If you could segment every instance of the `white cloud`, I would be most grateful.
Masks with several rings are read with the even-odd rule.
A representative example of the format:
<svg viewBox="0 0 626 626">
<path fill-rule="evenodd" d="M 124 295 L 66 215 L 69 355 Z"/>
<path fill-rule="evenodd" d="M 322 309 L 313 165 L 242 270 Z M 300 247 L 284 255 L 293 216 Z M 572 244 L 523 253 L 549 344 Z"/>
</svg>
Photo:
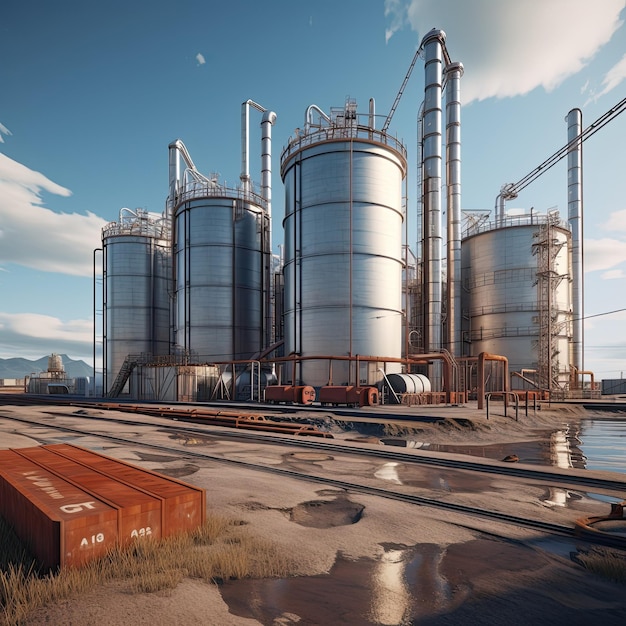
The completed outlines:
<svg viewBox="0 0 626 626">
<path fill-rule="evenodd" d="M 389 24 L 385 33 L 385 40 L 387 44 L 392 36 L 402 28 L 406 21 L 406 7 L 403 5 L 402 0 L 385 0 L 384 16 L 388 18 Z"/>
<path fill-rule="evenodd" d="M 602 10 L 587 0 L 530 0 L 514 2 L 499 0 L 414 0 L 409 3 L 398 0 L 386 0 L 385 13 L 388 19 L 387 40 L 401 27 L 404 7 L 407 7 L 408 21 L 421 39 L 433 27 L 441 28 L 447 35 L 447 47 L 452 60 L 464 62 L 465 72 L 463 83 L 463 99 L 466 103 L 491 97 L 510 97 L 527 93 L 540 86 L 549 91 L 582 69 L 622 24 L 620 13 L 626 5 L 626 0 L 602 0 Z M 619 77 L 619 70 L 615 68 L 614 76 L 606 85 L 607 89 Z"/>
<path fill-rule="evenodd" d="M 626 209 L 617 211 L 611 213 L 606 223 L 602 224 L 602 229 L 612 232 L 626 232 Z"/>
<path fill-rule="evenodd" d="M 602 270 L 611 270 L 615 269 L 617 265 L 626 262 L 626 241 L 608 238 L 586 240 L 584 244 L 584 263 L 586 272 L 590 272 Z"/>
<path fill-rule="evenodd" d="M 626 273 L 621 269 L 614 269 L 606 272 L 600 277 L 604 280 L 609 280 L 626 278 Z"/>
<path fill-rule="evenodd" d="M 200 53 L 198 53 L 195 58 L 199 66 L 202 65 L 204 65 L 206 62 L 204 55 L 203 55 Z"/>
<path fill-rule="evenodd" d="M 602 96 L 608 93 L 617 87 L 626 77 L 626 53 L 620 61 L 609 70 L 605 76 L 602 83 L 602 88 L 600 92 L 592 97 L 592 101 L 597 101 Z"/>
<path fill-rule="evenodd" d="M 43 191 L 65 197 L 72 195 L 69 190 L 51 181 L 41 173 L 32 170 L 0 153 L 0 221 L 2 228 L 0 235 L 0 263 L 14 263 L 38 270 L 80 276 L 91 276 L 93 271 L 92 261 L 93 249 L 101 245 L 101 229 L 106 222 L 94 214 L 57 213 L 43 206 L 41 195 Z"/>
<path fill-rule="evenodd" d="M 0 124 L 0 143 L 4 143 L 4 139 L 2 135 L 4 134 L 9 135 L 9 136 L 13 134 L 1 123 Z"/>
<path fill-rule="evenodd" d="M 77 320 L 63 321 L 55 317 L 33 313 L 13 314 L 0 312 L 0 358 L 9 358 L 18 354 L 25 358 L 33 357 L 37 358 L 52 353 L 64 353 L 77 358 L 88 359 L 93 352 L 93 326 L 91 320 Z"/>
</svg>

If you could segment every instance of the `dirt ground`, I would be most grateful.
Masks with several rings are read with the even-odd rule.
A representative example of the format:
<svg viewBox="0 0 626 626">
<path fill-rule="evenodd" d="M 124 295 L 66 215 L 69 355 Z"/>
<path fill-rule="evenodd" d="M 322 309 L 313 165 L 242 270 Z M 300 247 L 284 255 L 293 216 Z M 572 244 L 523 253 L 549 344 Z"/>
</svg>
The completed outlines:
<svg viewBox="0 0 626 626">
<path fill-rule="evenodd" d="M 579 547 L 570 540 L 550 540 L 530 530 L 425 507 L 420 507 L 243 469 L 209 464 L 182 478 L 207 490 L 207 503 L 212 511 L 246 522 L 252 534 L 274 541 L 277 549 L 297 556 L 298 566 L 289 579 L 228 581 L 219 586 L 194 580 L 184 580 L 174 591 L 150 594 L 131 593 L 127 583 L 112 584 L 33 613 L 25 625 L 199 625 L 228 626 L 232 625 L 421 624 L 624 624 L 626 620 L 626 589 L 589 573 L 569 557 Z M 580 419 L 581 410 L 545 411 L 517 422 L 497 416 L 486 422 L 483 415 L 473 415 L 474 426 L 425 427 L 415 435 L 437 444 L 472 445 L 519 444 L 518 449 L 562 424 Z M 553 507 L 534 487 L 514 489 L 495 479 L 486 487 L 447 481 L 446 490 L 434 489 L 443 499 L 451 489 L 477 506 L 498 500 L 509 502 L 512 513 L 534 511 L 538 517 L 576 518 L 588 506 L 584 495 L 573 499 L 571 509 Z M 342 480 L 349 480 L 351 475 L 369 472 L 381 480 L 398 481 L 398 468 L 380 468 L 334 459 L 333 471 L 340 471 Z M 27 432 L 21 434 L 9 429 L 0 440 L 0 448 L 38 445 Z M 118 456 L 156 470 L 175 471 L 175 467 L 143 462 L 130 448 Z M 323 466 L 331 461 L 311 453 L 288 462 Z M 368 438 L 367 433 L 346 432 L 345 439 Z M 267 450 L 250 450 L 249 456 L 268 456 Z"/>
</svg>

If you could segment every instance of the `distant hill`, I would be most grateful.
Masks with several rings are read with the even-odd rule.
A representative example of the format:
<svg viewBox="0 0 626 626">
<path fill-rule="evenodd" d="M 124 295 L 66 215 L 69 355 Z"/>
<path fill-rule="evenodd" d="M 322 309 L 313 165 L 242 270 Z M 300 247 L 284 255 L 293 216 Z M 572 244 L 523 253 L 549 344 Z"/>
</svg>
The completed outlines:
<svg viewBox="0 0 626 626">
<path fill-rule="evenodd" d="M 48 355 L 36 360 L 30 360 L 22 358 L 16 358 L 0 359 L 0 378 L 4 379 L 9 378 L 15 378 L 20 379 L 35 373 L 43 372 L 47 371 L 48 365 Z M 74 360 L 65 355 L 60 355 L 68 378 L 84 377 L 93 375 L 93 368 L 82 360 Z"/>
</svg>

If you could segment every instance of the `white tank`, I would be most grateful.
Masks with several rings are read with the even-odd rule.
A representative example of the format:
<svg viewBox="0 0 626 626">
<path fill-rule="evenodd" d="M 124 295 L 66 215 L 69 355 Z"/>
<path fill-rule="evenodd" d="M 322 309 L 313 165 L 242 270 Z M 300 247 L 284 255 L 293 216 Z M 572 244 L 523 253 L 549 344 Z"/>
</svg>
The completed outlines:
<svg viewBox="0 0 626 626">
<path fill-rule="evenodd" d="M 402 350 L 402 287 L 403 183 L 406 173 L 406 150 L 396 139 L 371 127 L 372 121 L 368 115 L 360 125 L 355 103 L 348 102 L 345 108 L 334 110 L 329 117 L 322 113 L 318 124 L 309 124 L 290 140 L 281 157 L 281 176 L 285 186 L 284 336 L 286 354 L 295 353 L 305 357 L 326 355 L 400 357 Z M 317 386 L 328 383 L 328 361 L 302 361 L 301 371 L 296 374 L 300 383 Z M 346 361 L 334 361 L 333 366 L 333 384 L 354 384 Z"/>
<path fill-rule="evenodd" d="M 569 346 L 571 339 L 571 331 L 567 322 L 571 316 L 570 273 L 570 248 L 571 236 L 566 223 L 558 220 L 558 214 L 507 216 L 497 225 L 481 224 L 466 231 L 462 244 L 462 267 L 463 281 L 462 300 L 465 354 L 475 356 L 483 352 L 502 355 L 508 358 L 510 372 L 525 369 L 539 370 L 550 362 L 553 376 L 566 382 L 569 369 Z"/>
<path fill-rule="evenodd" d="M 169 238 L 169 225 L 167 221 L 150 215 L 142 210 L 133 211 L 122 209 L 119 222 L 111 222 L 102 230 L 104 274 L 104 363 L 106 378 L 105 393 L 109 391 L 128 354 L 168 355 L 170 344 L 171 242 Z"/>
</svg>

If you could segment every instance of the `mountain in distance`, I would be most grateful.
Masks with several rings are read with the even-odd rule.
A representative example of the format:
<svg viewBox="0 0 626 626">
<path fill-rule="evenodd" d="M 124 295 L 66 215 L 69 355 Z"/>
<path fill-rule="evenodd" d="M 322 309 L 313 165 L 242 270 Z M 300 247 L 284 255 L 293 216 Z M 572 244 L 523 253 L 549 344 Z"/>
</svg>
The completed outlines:
<svg viewBox="0 0 626 626">
<path fill-rule="evenodd" d="M 46 372 L 48 368 L 48 355 L 36 360 L 31 360 L 17 357 L 4 359 L 0 358 L 0 379 L 22 379 L 34 373 Z M 86 377 L 93 375 L 93 368 L 82 360 L 74 360 L 65 355 L 60 355 L 62 360 L 65 371 L 68 378 Z"/>
</svg>

